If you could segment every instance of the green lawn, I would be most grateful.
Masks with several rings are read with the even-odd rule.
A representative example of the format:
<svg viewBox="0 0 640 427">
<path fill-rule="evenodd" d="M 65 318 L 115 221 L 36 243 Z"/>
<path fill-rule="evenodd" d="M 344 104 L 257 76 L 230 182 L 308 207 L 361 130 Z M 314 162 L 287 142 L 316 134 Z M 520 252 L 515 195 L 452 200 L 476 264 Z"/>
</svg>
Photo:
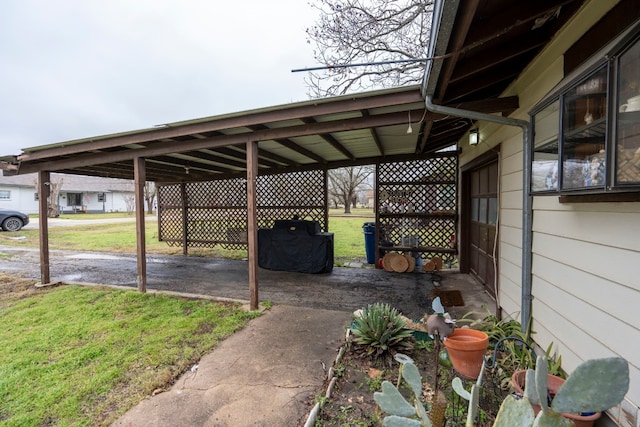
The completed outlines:
<svg viewBox="0 0 640 427">
<path fill-rule="evenodd" d="M 244 311 L 238 304 L 194 300 L 98 287 L 65 286 L 44 290 L 34 290 L 32 283 L 6 274 L 0 274 L 0 357 L 0 426 L 92 426 L 107 425 L 156 389 L 168 386 L 221 341 L 260 313 Z"/>
<path fill-rule="evenodd" d="M 49 247 L 53 250 L 57 249 L 135 253 L 136 245 L 135 222 L 108 224 L 94 224 L 75 226 L 49 227 Z M 374 221 L 372 209 L 353 209 L 352 215 L 343 214 L 343 210 L 330 210 L 329 231 L 334 233 L 334 257 L 336 265 L 342 265 L 347 262 L 366 259 L 362 226 L 364 222 Z M 148 253 L 159 254 L 178 255 L 182 254 L 182 248 L 170 246 L 163 242 L 158 241 L 158 226 L 154 216 L 148 216 L 145 222 L 146 230 L 146 247 Z M 17 233 L 0 233 L 0 244 L 15 246 L 39 247 L 38 231 L 33 229 L 24 229 Z M 238 259 L 247 258 L 246 250 L 227 250 L 219 247 L 212 248 L 188 248 L 191 255 Z M 109 217 L 127 217 L 126 214 L 75 214 L 62 217 L 71 220 L 94 219 Z"/>
</svg>

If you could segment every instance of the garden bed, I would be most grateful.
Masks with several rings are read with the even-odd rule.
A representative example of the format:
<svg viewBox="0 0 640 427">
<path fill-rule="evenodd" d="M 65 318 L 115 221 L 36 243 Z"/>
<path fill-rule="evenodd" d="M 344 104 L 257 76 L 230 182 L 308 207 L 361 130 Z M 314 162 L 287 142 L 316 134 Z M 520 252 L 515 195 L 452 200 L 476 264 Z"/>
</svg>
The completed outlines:
<svg viewBox="0 0 640 427">
<path fill-rule="evenodd" d="M 320 403 L 320 409 L 315 417 L 315 422 L 309 425 L 326 427 L 339 426 L 382 426 L 385 415 L 374 401 L 374 392 L 380 391 L 382 381 L 387 380 L 395 384 L 398 378 L 399 364 L 394 361 L 388 364 L 365 355 L 362 348 L 352 343 L 348 343 L 341 359 L 334 367 L 337 380 L 331 391 L 329 399 L 325 397 L 330 381 L 326 382 L 323 389 L 318 391 L 313 399 L 308 402 L 310 411 L 316 403 Z M 456 395 L 451 388 L 451 382 L 456 374 L 454 370 L 439 364 L 439 350 L 433 341 L 420 340 L 414 342 L 414 349 L 403 352 L 411 357 L 418 368 L 422 377 L 423 384 L 421 400 L 429 411 L 438 412 L 437 406 L 443 411 L 440 422 L 433 418 L 434 426 L 456 426 L 464 425 L 468 406 L 468 402 Z M 484 376 L 480 406 L 481 410 L 478 426 L 491 426 L 499 408 L 500 403 L 509 391 L 500 389 L 500 379 L 497 374 L 487 370 Z M 473 382 L 463 381 L 465 388 L 470 389 Z M 299 422 L 299 426 L 304 426 L 308 418 L 307 416 Z M 401 393 L 408 391 L 401 386 Z M 440 396 L 438 405 L 436 395 Z M 436 390 L 436 380 L 439 386 Z"/>
</svg>

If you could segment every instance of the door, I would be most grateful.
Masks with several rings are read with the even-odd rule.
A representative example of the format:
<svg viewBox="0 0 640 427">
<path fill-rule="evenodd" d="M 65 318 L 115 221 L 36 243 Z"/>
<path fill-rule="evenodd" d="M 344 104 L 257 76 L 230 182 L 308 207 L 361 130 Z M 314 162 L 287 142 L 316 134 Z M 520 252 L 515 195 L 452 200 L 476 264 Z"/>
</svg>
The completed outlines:
<svg viewBox="0 0 640 427">
<path fill-rule="evenodd" d="M 498 159 L 489 162 L 468 171 L 467 174 L 468 206 L 467 224 L 468 236 L 467 241 L 469 245 L 466 252 L 468 256 L 468 272 L 476 278 L 495 299 L 497 287 L 495 280 L 497 276 L 497 230 L 498 208 Z"/>
</svg>

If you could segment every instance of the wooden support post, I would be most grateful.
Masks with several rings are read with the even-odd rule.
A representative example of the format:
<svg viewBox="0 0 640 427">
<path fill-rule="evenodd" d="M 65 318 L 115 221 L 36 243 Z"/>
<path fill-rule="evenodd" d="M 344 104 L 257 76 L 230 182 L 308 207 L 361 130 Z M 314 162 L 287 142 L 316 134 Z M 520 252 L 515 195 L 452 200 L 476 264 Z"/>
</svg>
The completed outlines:
<svg viewBox="0 0 640 427">
<path fill-rule="evenodd" d="M 326 166 L 323 170 L 323 193 L 324 215 L 324 221 L 325 227 L 324 232 L 329 232 L 329 209 L 328 186 L 328 176 L 329 174 Z"/>
<path fill-rule="evenodd" d="M 146 179 L 145 159 L 142 157 L 134 157 L 134 182 L 136 226 L 137 256 L 137 287 L 140 292 L 146 292 L 146 253 L 145 230 L 145 217 L 144 190 Z"/>
<path fill-rule="evenodd" d="M 246 145 L 247 171 L 247 230 L 248 252 L 249 283 L 250 291 L 250 310 L 256 310 L 259 308 L 258 275 L 258 249 L 257 216 L 256 188 L 258 168 L 258 143 L 254 141 L 248 141 Z"/>
<path fill-rule="evenodd" d="M 189 240 L 188 211 L 188 197 L 185 183 L 181 183 L 180 186 L 181 203 L 182 225 L 182 237 L 183 255 L 186 256 L 188 255 Z"/>
<path fill-rule="evenodd" d="M 39 229 L 40 259 L 41 284 L 45 284 L 50 283 L 50 265 L 49 252 L 48 229 L 48 224 L 49 204 L 48 200 L 51 193 L 50 171 L 38 171 L 38 195 L 39 217 Z M 51 204 L 57 204 L 57 200 L 51 200 Z"/>
</svg>

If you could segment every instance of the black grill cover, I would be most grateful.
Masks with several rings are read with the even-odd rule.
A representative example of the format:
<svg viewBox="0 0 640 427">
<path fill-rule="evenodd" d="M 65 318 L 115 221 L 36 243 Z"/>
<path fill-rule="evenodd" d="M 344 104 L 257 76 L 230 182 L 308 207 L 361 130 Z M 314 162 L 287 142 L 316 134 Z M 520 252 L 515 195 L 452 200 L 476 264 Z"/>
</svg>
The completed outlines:
<svg viewBox="0 0 640 427">
<path fill-rule="evenodd" d="M 279 220 L 274 223 L 274 229 L 260 229 L 258 233 L 258 263 L 261 268 L 276 270 L 309 273 L 323 273 L 333 271 L 333 233 L 321 233 L 319 223 L 315 221 L 291 220 Z"/>
</svg>

